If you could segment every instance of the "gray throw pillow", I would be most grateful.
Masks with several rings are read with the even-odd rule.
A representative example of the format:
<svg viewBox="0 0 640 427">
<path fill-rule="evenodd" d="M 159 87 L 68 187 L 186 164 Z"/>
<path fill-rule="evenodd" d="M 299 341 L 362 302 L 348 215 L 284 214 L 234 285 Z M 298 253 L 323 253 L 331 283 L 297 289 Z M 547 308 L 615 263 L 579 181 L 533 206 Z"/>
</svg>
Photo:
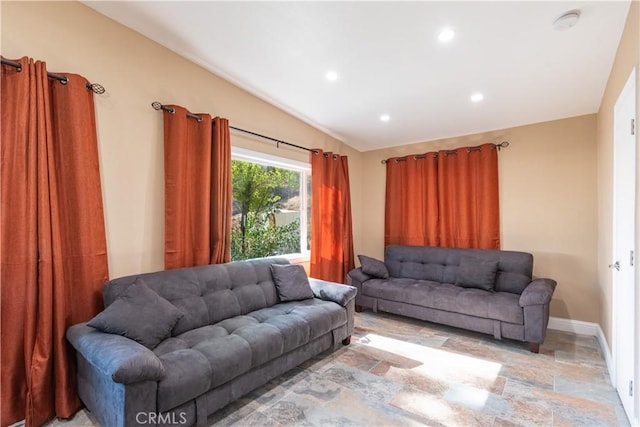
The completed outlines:
<svg viewBox="0 0 640 427">
<path fill-rule="evenodd" d="M 389 273 L 385 263 L 377 259 L 363 255 L 358 255 L 361 264 L 362 272 L 368 275 L 384 279 L 389 278 Z"/>
<path fill-rule="evenodd" d="M 166 338 L 170 336 L 173 327 L 183 315 L 181 311 L 168 301 L 149 288 L 142 279 L 138 278 L 120 294 L 112 304 L 88 322 L 88 325 L 106 333 L 121 335 L 136 341 L 148 348 L 153 349 Z"/>
<path fill-rule="evenodd" d="M 272 264 L 271 269 L 272 275 L 280 301 L 284 302 L 289 301 L 294 301 L 314 298 L 314 294 L 303 266 L 299 265 L 279 264 Z"/>
<path fill-rule="evenodd" d="M 498 265 L 498 261 L 494 261 L 482 260 L 474 257 L 462 256 L 460 260 L 456 285 L 467 288 L 477 288 L 493 292 Z"/>
</svg>

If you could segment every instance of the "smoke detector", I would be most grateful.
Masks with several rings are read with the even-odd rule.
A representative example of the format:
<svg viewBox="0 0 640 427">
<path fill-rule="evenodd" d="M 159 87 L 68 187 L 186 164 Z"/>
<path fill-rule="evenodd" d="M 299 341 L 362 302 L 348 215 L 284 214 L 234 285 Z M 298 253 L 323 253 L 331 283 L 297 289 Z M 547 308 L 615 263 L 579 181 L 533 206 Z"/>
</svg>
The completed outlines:
<svg viewBox="0 0 640 427">
<path fill-rule="evenodd" d="M 571 28 L 576 25 L 580 17 L 580 10 L 572 10 L 565 13 L 556 19 L 553 24 L 553 28 L 558 31 L 563 31 Z"/>
</svg>

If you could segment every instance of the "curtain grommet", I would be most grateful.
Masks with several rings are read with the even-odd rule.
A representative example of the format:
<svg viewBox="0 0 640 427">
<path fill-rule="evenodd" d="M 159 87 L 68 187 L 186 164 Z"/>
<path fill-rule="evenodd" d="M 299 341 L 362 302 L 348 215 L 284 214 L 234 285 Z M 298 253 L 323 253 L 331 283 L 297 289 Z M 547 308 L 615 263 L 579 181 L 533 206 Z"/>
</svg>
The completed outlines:
<svg viewBox="0 0 640 427">
<path fill-rule="evenodd" d="M 95 83 L 87 83 L 86 86 L 87 88 L 96 94 L 103 94 L 107 91 L 106 90 L 101 84 Z"/>
</svg>

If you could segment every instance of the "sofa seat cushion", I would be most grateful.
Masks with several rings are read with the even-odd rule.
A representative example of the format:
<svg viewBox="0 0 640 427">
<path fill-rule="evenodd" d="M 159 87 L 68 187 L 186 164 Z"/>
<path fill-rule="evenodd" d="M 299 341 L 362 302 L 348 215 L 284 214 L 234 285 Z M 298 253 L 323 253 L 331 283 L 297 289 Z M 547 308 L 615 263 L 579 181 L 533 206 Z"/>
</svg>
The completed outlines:
<svg viewBox="0 0 640 427">
<path fill-rule="evenodd" d="M 347 323 L 346 311 L 336 303 L 313 299 L 283 303 L 242 315 L 223 320 L 213 325 L 203 326 L 166 339 L 153 350 L 164 366 L 167 375 L 158 383 L 158 411 L 166 411 L 184 403 L 255 368 L 297 348 Z"/>
<path fill-rule="evenodd" d="M 479 289 L 461 287 L 451 284 L 443 284 L 431 281 L 402 278 L 392 278 L 387 280 L 379 279 L 368 280 L 362 284 L 363 290 L 363 295 L 398 302 L 409 302 L 415 305 L 441 310 L 484 318 L 493 319 L 516 324 L 524 324 L 523 310 L 519 305 L 519 295 L 505 292 L 491 292 Z"/>
<path fill-rule="evenodd" d="M 316 339 L 332 330 L 344 325 L 347 323 L 347 314 L 344 308 L 335 303 L 314 298 L 308 300 L 278 304 L 278 309 L 283 310 L 286 314 L 299 317 L 303 319 L 310 329 L 310 334 L 309 341 Z M 258 316 L 259 311 L 253 314 Z"/>
<path fill-rule="evenodd" d="M 434 296 L 433 291 L 442 285 L 438 283 L 426 280 L 420 280 L 409 278 L 392 278 L 388 279 L 372 279 L 365 281 L 362 285 L 362 293 L 366 296 L 400 302 L 410 302 L 416 305 L 428 307 L 433 307 L 435 302 L 433 301 Z"/>
<path fill-rule="evenodd" d="M 492 294 L 492 296 L 488 309 L 489 318 L 499 320 L 510 323 L 519 324 L 524 324 L 524 310 L 519 304 L 519 295 L 508 292 L 497 292 Z"/>
</svg>

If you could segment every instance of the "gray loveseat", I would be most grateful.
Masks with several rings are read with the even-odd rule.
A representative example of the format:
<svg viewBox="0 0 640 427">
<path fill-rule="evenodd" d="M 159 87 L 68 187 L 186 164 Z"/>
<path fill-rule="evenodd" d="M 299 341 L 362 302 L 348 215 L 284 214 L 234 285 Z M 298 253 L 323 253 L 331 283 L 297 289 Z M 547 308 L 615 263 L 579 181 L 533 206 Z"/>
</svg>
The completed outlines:
<svg viewBox="0 0 640 427">
<path fill-rule="evenodd" d="M 530 350 L 537 353 L 544 340 L 549 317 L 549 304 L 557 283 L 550 279 L 532 279 L 533 256 L 528 253 L 511 251 L 392 245 L 386 247 L 384 263 L 367 257 L 361 258 L 362 266 L 348 273 L 347 282 L 357 288 L 356 307 L 359 311 L 363 307 L 457 327 L 493 335 L 497 339 L 506 338 L 528 342 Z"/>
<path fill-rule="evenodd" d="M 144 281 L 146 292 L 160 295 L 169 313 L 179 310 L 177 323 L 166 332 L 170 334 L 152 349 L 125 336 L 102 332 L 84 323 L 72 326 L 67 332 L 67 337 L 77 352 L 79 396 L 103 427 L 146 425 L 205 425 L 207 416 L 234 400 L 316 355 L 348 343 L 354 326 L 354 299 L 356 290 L 352 287 L 309 278 L 311 298 L 282 303 L 271 272 L 272 264 L 285 265 L 289 262 L 283 259 L 265 259 L 164 271 L 114 279 L 105 284 L 103 291 L 105 307 L 109 306 L 129 289 Z"/>
</svg>

